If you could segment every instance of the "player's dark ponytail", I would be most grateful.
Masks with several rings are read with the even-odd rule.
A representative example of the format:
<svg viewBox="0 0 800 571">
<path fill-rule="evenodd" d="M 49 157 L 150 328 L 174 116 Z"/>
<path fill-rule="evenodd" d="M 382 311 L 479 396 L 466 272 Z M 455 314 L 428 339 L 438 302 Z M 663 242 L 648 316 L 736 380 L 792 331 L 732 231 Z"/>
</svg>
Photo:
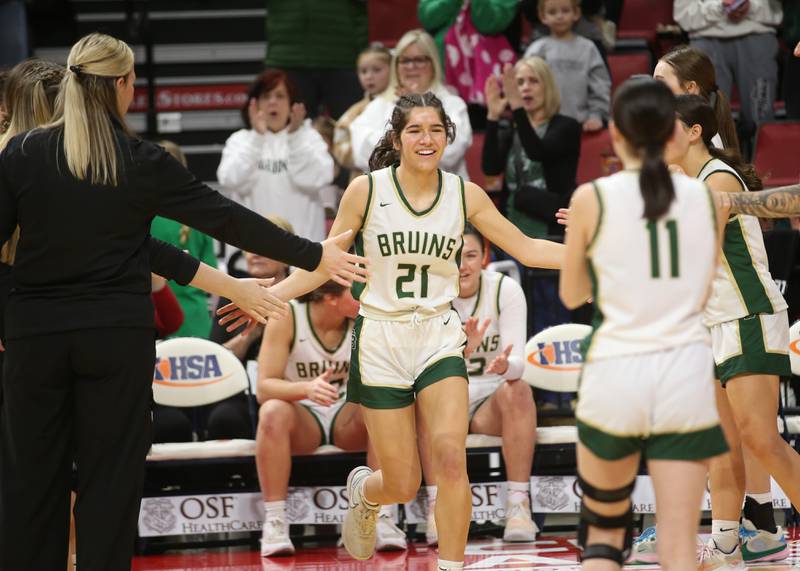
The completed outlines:
<svg viewBox="0 0 800 571">
<path fill-rule="evenodd" d="M 642 160 L 639 183 L 645 206 L 643 217 L 651 221 L 658 219 L 668 211 L 675 196 L 675 192 L 671 176 L 663 157 L 665 146 L 673 131 L 675 123 L 675 97 L 663 83 L 650 79 L 636 78 L 625 82 L 617 91 L 613 104 L 613 119 L 616 127 L 626 140 L 632 151 L 640 156 Z"/>
<path fill-rule="evenodd" d="M 423 94 L 412 93 L 402 96 L 397 102 L 391 116 L 389 127 L 374 149 L 369 160 L 369 171 L 375 171 L 399 163 L 400 159 L 400 150 L 395 147 L 395 142 L 399 148 L 400 136 L 407 123 L 411 110 L 418 107 L 430 107 L 436 109 L 445 127 L 448 144 L 455 139 L 455 125 L 446 113 L 441 100 L 430 91 Z"/>
</svg>

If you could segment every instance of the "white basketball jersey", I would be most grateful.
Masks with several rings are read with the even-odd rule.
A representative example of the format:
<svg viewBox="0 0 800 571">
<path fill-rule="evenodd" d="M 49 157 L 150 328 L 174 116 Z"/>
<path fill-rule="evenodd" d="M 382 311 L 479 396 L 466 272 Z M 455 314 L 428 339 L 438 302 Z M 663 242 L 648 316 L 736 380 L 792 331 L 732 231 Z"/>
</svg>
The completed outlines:
<svg viewBox="0 0 800 571">
<path fill-rule="evenodd" d="M 500 311 L 500 288 L 505 276 L 500 273 L 488 271 L 482 271 L 478 290 L 475 295 L 469 298 L 456 298 L 452 304 L 459 314 L 462 324 L 470 317 L 478 317 L 480 325 L 487 319 L 491 320 L 489 325 L 480 344 L 467 360 L 467 368 L 470 383 L 498 383 L 504 380 L 500 374 L 485 374 L 484 370 L 504 348 L 501 344 L 499 327 Z"/>
<path fill-rule="evenodd" d="M 353 296 L 360 301 L 360 313 L 370 318 L 388 320 L 410 320 L 416 313 L 422 318 L 440 314 L 450 309 L 452 300 L 458 295 L 460 254 L 463 243 L 463 233 L 466 217 L 463 182 L 460 177 L 440 170 L 436 197 L 432 205 L 424 211 L 415 211 L 405 197 L 398 181 L 394 166 L 369 173 L 370 189 L 363 225 L 355 241 L 356 252 L 370 260 L 370 276 L 366 284 L 354 283 Z"/>
<path fill-rule="evenodd" d="M 329 348 L 324 346 L 315 331 L 311 322 L 310 309 L 310 304 L 297 302 L 293 300 L 290 304 L 294 326 L 294 334 L 284 374 L 285 379 L 291 381 L 312 381 L 328 369 L 334 369 L 330 382 L 338 387 L 340 397 L 344 397 L 346 384 L 349 373 L 351 346 L 350 340 L 354 323 L 348 319 L 347 329 L 337 347 Z M 298 402 L 305 404 L 317 405 L 311 401 L 305 399 Z"/>
<path fill-rule="evenodd" d="M 716 237 L 716 216 L 709 189 L 701 181 L 681 175 L 673 175 L 675 198 L 668 212 L 654 223 L 643 218 L 644 204 L 639 185 L 639 171 L 623 171 L 593 182 L 601 211 L 596 233 L 587 251 L 589 269 L 596 312 L 586 354 L 587 361 L 663 350 L 695 342 L 710 343 L 709 333 L 702 321 L 702 314 L 714 273 L 718 245 Z"/>
<path fill-rule="evenodd" d="M 787 305 L 769 271 L 767 255 L 764 244 L 762 231 L 757 217 L 748 215 L 734 215 L 728 221 L 725 227 L 722 254 L 713 283 L 711 296 L 705 310 L 705 322 L 709 326 L 759 313 L 772 314 L 786 309 Z M 710 159 L 697 177 L 704 181 L 715 172 L 729 172 L 737 178 L 745 191 L 749 190 L 735 169 L 719 159 Z"/>
</svg>

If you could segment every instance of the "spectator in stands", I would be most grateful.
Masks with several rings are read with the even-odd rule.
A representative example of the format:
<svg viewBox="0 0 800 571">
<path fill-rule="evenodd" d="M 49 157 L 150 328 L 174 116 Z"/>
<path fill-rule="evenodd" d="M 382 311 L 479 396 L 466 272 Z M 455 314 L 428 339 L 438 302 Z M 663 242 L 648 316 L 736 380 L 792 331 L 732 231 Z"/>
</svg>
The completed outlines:
<svg viewBox="0 0 800 571">
<path fill-rule="evenodd" d="M 445 111 L 456 126 L 456 139 L 446 147 L 442 159 L 442 168 L 468 179 L 465 155 L 472 142 L 472 131 L 465 102 L 459 97 L 451 93 L 443 84 L 443 74 L 435 44 L 431 36 L 423 30 L 412 30 L 403 35 L 397 44 L 391 70 L 389 87 L 369 104 L 361 115 L 350 126 L 354 166 L 365 172 L 369 170 L 368 164 L 371 153 L 385 132 L 397 99 L 403 94 L 432 92 L 442 101 Z"/>
<path fill-rule="evenodd" d="M 789 48 L 784 59 L 783 78 L 783 98 L 785 102 L 786 116 L 788 120 L 800 120 L 800 62 L 797 58 L 795 47 L 800 45 L 800 3 L 794 2 L 783 2 L 783 22 L 781 27 L 783 39 Z"/>
<path fill-rule="evenodd" d="M 298 100 L 304 101 L 312 119 L 321 113 L 337 118 L 360 97 L 359 83 L 353 65 L 359 53 L 368 43 L 367 1 L 362 0 L 266 0 L 267 15 L 266 24 L 267 50 L 265 64 L 267 68 L 279 68 L 285 71 L 297 88 Z"/>
<path fill-rule="evenodd" d="M 573 27 L 574 33 L 592 41 L 598 49 L 603 59 L 607 64 L 607 52 L 613 49 L 616 41 L 616 23 L 606 18 L 607 10 L 604 3 L 599 0 L 580 0 L 580 17 Z M 539 0 L 520 0 L 520 10 L 533 27 L 530 41 L 535 41 L 550 34 L 548 28 L 541 21 L 539 17 Z"/>
<path fill-rule="evenodd" d="M 553 72 L 562 97 L 561 113 L 576 120 L 582 124 L 584 131 L 596 131 L 602 129 L 609 116 L 611 81 L 609 73 L 597 48 L 590 40 L 575 34 L 573 28 L 581 14 L 578 0 L 539 0 L 538 5 L 539 18 L 550 31 L 550 35 L 535 41 L 525 52 L 525 57 L 538 56 L 545 60 Z"/>
<path fill-rule="evenodd" d="M 536 433 L 536 410 L 530 386 L 520 380 L 524 369 L 524 351 L 526 340 L 526 301 L 522 289 L 517 282 L 498 273 L 482 270 L 484 255 L 484 239 L 476 229 L 468 224 L 464 231 L 464 244 L 460 260 L 459 296 L 453 300 L 453 305 L 466 329 L 468 338 L 469 410 L 469 433 L 503 436 L 502 449 L 508 485 L 506 517 L 503 539 L 507 541 L 534 541 L 538 530 L 531 517 L 530 480 Z M 429 546 L 438 542 L 434 516 L 437 491 L 436 481 L 423 430 L 420 454 L 427 484 L 428 510 L 426 537 Z"/>
<path fill-rule="evenodd" d="M 691 45 L 703 50 L 709 55 L 714 64 L 719 88 L 730 100 L 734 81 L 740 95 L 741 105 L 739 132 L 741 142 L 748 147 L 758 124 L 774 119 L 773 103 L 776 99 L 778 43 L 775 30 L 782 20 L 782 9 L 780 0 L 674 0 L 674 18 L 683 30 L 689 34 Z"/>
<path fill-rule="evenodd" d="M 661 57 L 656 66 L 653 74 L 654 78 L 665 83 L 675 95 L 688 94 L 700 95 L 714 110 L 719 131 L 714 136 L 712 141 L 717 148 L 739 149 L 739 142 L 727 95 L 717 86 L 716 71 L 714 65 L 708 54 L 701 49 L 691 46 L 679 46 Z"/>
<path fill-rule="evenodd" d="M 471 23 L 481 35 L 492 36 L 500 34 L 505 34 L 512 48 L 516 50 L 520 50 L 520 43 L 519 0 L 470 0 L 469 5 Z M 445 37 L 455 23 L 465 6 L 465 2 L 461 0 L 419 0 L 417 8 L 418 19 L 426 31 L 433 36 L 437 46 L 441 62 L 444 67 L 446 61 L 445 46 Z"/>
<path fill-rule="evenodd" d="M 362 114 L 371 101 L 377 96 L 385 91 L 389 85 L 392 56 L 391 51 L 379 44 L 370 46 L 361 52 L 357 62 L 358 77 L 365 96 L 359 101 L 353 104 L 339 119 L 336 124 L 336 130 L 334 136 L 333 155 L 338 164 L 350 171 L 350 181 L 360 174 L 354 163 L 351 143 L 350 126 L 355 119 Z"/>
<path fill-rule="evenodd" d="M 260 404 L 256 456 L 259 478 L 265 509 L 261 549 L 262 557 L 295 552 L 290 538 L 286 507 L 292 454 L 308 454 L 328 443 L 347 450 L 366 450 L 367 431 L 358 405 L 344 402 L 351 353 L 350 340 L 359 305 L 348 290 L 333 282 L 329 282 L 291 303 L 293 319 L 271 320 L 267 325 L 259 355 L 257 397 Z M 406 548 L 405 535 L 392 523 L 389 510 L 382 512 L 378 525 L 378 547 L 390 545 L 396 548 Z"/>
<path fill-rule="evenodd" d="M 29 53 L 27 17 L 24 0 L 0 0 L 0 68 L 11 67 L 25 59 Z"/>
<path fill-rule="evenodd" d="M 217 262 L 213 239 L 198 231 L 176 221 L 158 216 L 153 219 L 150 232 L 152 236 L 175 246 L 212 267 L 217 268 Z M 183 324 L 169 337 L 196 337 L 208 340 L 213 322 L 209 309 L 209 298 L 207 293 L 194 287 L 181 285 L 174 282 L 169 284 L 183 311 Z M 180 147 L 172 141 L 159 141 L 160 145 L 185 167 L 188 167 L 186 158 Z"/>
<path fill-rule="evenodd" d="M 306 118 L 305 106 L 299 102 L 297 89 L 284 71 L 270 70 L 259 75 L 250 88 L 246 105 L 242 108 L 242 117 L 246 127 L 232 134 L 226 142 L 216 176 L 224 190 L 264 216 L 278 215 L 290 222 L 299 236 L 320 241 L 325 235 L 325 215 L 319 189 L 331 182 L 334 176 L 334 162 L 323 139 Z"/>
<path fill-rule="evenodd" d="M 560 92 L 549 66 L 539 57 L 521 59 L 513 68 L 509 66 L 503 72 L 503 97 L 497 78 L 490 78 L 486 85 L 486 96 L 488 107 L 486 140 L 483 148 L 482 169 L 488 175 L 503 175 L 509 194 L 507 205 L 507 217 L 529 237 L 539 237 L 564 234 L 554 218 L 558 209 L 567 206 L 575 185 L 581 138 L 581 125 L 574 119 L 559 113 Z M 548 326 L 569 321 L 569 314 L 558 299 L 557 284 L 554 280 L 541 279 L 526 284 L 526 290 L 532 310 L 529 326 L 534 333 Z M 512 112 L 512 122 L 509 129 L 501 129 L 499 120 L 508 106 Z"/>
</svg>

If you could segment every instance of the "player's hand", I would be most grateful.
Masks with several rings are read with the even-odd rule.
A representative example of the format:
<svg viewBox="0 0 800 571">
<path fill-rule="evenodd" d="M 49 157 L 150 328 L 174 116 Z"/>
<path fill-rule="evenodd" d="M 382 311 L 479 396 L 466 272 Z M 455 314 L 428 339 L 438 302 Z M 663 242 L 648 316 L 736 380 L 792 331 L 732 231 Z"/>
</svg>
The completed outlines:
<svg viewBox="0 0 800 571">
<path fill-rule="evenodd" d="M 315 379 L 308 383 L 307 398 L 322 406 L 329 406 L 335 403 L 339 397 L 339 393 L 336 387 L 329 383 L 333 373 L 333 369 L 327 369 Z"/>
<path fill-rule="evenodd" d="M 307 115 L 306 109 L 304 104 L 300 102 L 291 104 L 288 128 L 288 133 L 296 132 L 302 125 Z"/>
<path fill-rule="evenodd" d="M 268 129 L 267 118 L 266 112 L 259 108 L 257 98 L 251 98 L 248 105 L 248 115 L 251 126 L 256 132 L 262 135 L 266 133 Z"/>
<path fill-rule="evenodd" d="M 369 274 L 366 268 L 368 260 L 364 257 L 348 253 L 343 248 L 352 234 L 352 229 L 322 242 L 323 252 L 319 265 L 316 269 L 329 274 L 330 279 L 346 287 L 350 286 L 353 281 L 365 283 Z"/>
<path fill-rule="evenodd" d="M 796 57 L 800 57 L 800 42 L 798 42 L 794 49 L 793 54 Z"/>
<path fill-rule="evenodd" d="M 558 224 L 565 226 L 569 225 L 568 224 L 570 209 L 568 208 L 559 208 L 555 215 Z"/>
<path fill-rule="evenodd" d="M 464 330 L 467 337 L 467 345 L 464 351 L 465 358 L 468 358 L 480 345 L 491 321 L 488 317 L 480 326 L 478 317 L 469 317 L 464 324 Z"/>
<path fill-rule="evenodd" d="M 502 375 L 508 370 L 508 358 L 513 347 L 512 343 L 504 349 L 502 353 L 496 356 L 490 363 L 485 370 L 486 373 L 492 373 Z"/>
</svg>

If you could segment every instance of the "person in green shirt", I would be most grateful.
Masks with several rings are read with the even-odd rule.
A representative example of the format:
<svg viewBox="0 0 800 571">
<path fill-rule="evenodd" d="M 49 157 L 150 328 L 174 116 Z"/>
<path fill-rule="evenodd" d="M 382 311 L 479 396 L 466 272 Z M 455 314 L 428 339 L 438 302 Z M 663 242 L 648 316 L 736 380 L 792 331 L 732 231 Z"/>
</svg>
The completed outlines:
<svg viewBox="0 0 800 571">
<path fill-rule="evenodd" d="M 217 262 L 212 238 L 178 222 L 161 217 L 155 217 L 151 226 L 151 235 L 156 238 L 180 248 L 207 265 L 216 268 Z M 176 297 L 184 313 L 184 321 L 180 328 L 168 337 L 196 337 L 208 339 L 211 331 L 212 319 L 208 305 L 208 295 L 202 290 L 189 286 L 182 286 L 170 280 L 169 285 Z M 162 141 L 158 143 L 186 167 L 187 163 L 185 156 L 178 145 L 170 141 Z"/>
</svg>

